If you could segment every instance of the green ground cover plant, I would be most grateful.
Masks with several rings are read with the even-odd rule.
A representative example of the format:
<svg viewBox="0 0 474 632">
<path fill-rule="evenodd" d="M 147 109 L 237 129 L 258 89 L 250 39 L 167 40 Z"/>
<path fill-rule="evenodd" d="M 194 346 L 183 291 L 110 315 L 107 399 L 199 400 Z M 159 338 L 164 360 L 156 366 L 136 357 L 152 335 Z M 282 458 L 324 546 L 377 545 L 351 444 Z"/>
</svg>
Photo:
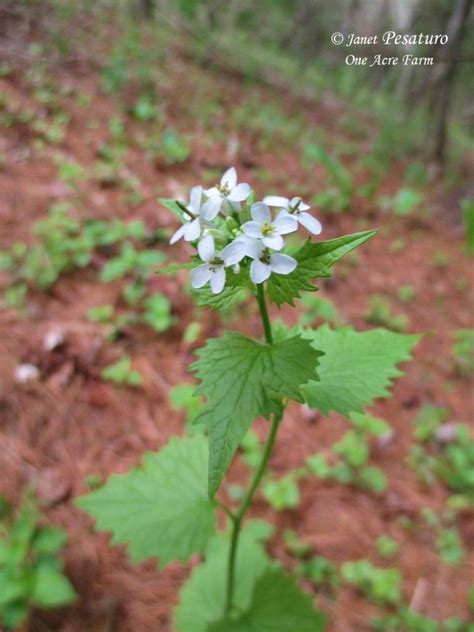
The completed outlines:
<svg viewBox="0 0 474 632">
<path fill-rule="evenodd" d="M 7 630 L 16 629 L 25 622 L 31 609 L 36 608 L 50 609 L 68 605 L 75 601 L 76 594 L 71 584 L 62 571 L 63 565 L 59 555 L 66 542 L 66 535 L 63 529 L 45 526 L 32 492 L 27 490 L 17 511 L 13 512 L 8 503 L 0 496 L 0 622 Z"/>
</svg>

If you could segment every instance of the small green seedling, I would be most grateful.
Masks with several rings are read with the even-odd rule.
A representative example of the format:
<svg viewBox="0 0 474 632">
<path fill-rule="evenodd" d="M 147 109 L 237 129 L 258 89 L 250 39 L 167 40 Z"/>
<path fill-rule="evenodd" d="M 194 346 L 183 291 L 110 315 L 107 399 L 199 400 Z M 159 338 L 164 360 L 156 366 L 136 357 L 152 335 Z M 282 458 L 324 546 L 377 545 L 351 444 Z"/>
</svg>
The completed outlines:
<svg viewBox="0 0 474 632">
<path fill-rule="evenodd" d="M 443 407 L 435 406 L 428 404 L 424 404 L 414 419 L 414 435 L 416 440 L 422 443 L 425 443 L 432 440 L 435 436 L 436 430 L 449 419 L 449 410 Z"/>
<path fill-rule="evenodd" d="M 458 565 L 465 560 L 466 556 L 460 535 L 456 528 L 444 528 L 440 530 L 435 543 L 436 548 L 440 556 L 446 564 L 453 565 Z"/>
<path fill-rule="evenodd" d="M 380 468 L 369 465 L 370 452 L 369 435 L 380 436 L 390 432 L 390 426 L 383 420 L 367 415 L 352 413 L 350 419 L 353 429 L 345 433 L 341 440 L 332 445 L 332 451 L 337 458 L 337 462 L 333 465 L 324 454 L 317 454 L 308 458 L 306 463 L 310 472 L 319 478 L 334 480 L 343 484 L 355 486 L 365 490 L 377 493 L 381 493 L 386 489 L 387 481 L 384 473 Z"/>
<path fill-rule="evenodd" d="M 308 294 L 303 297 L 302 302 L 305 308 L 300 318 L 299 323 L 303 326 L 313 325 L 317 321 L 322 321 L 331 322 L 340 325 L 343 321 L 335 305 L 329 299 L 323 298 L 314 294 Z"/>
<path fill-rule="evenodd" d="M 165 331 L 171 327 L 174 321 L 171 312 L 172 308 L 171 303 L 165 295 L 156 293 L 149 296 L 143 302 L 143 310 L 142 318 L 154 331 L 159 332 Z"/>
<path fill-rule="evenodd" d="M 340 579 L 338 571 L 335 565 L 328 559 L 322 556 L 318 556 L 311 559 L 300 562 L 296 569 L 296 573 L 307 578 L 318 587 L 327 587 L 334 590 L 338 589 L 340 585 Z"/>
<path fill-rule="evenodd" d="M 125 355 L 116 362 L 104 368 L 101 372 L 101 377 L 105 380 L 110 381 L 118 385 L 139 386 L 143 384 L 143 379 L 140 373 L 132 368 L 130 356 Z"/>
<path fill-rule="evenodd" d="M 3 499 L 0 517 L 0 623 L 7 629 L 17 629 L 24 623 L 32 607 L 49 609 L 62 607 L 74 602 L 77 594 L 62 570 L 63 564 L 58 556 L 66 541 L 66 535 L 63 529 L 43 526 L 41 516 L 31 493 L 27 491 L 17 512 L 12 512 Z"/>
<path fill-rule="evenodd" d="M 88 309 L 87 316 L 88 320 L 94 322 L 98 322 L 104 324 L 110 323 L 113 317 L 114 313 L 114 307 L 109 304 L 99 306 Z"/>
<path fill-rule="evenodd" d="M 435 537 L 434 545 L 441 558 L 446 564 L 455 566 L 464 561 L 466 555 L 461 538 L 457 529 L 453 524 L 453 520 L 454 516 L 448 511 L 444 512 L 440 517 L 433 509 L 427 507 L 422 510 L 422 516 L 428 527 L 434 531 Z"/>
<path fill-rule="evenodd" d="M 463 220 L 465 228 L 466 236 L 466 249 L 469 254 L 474 254 L 474 198 L 466 198 L 461 201 L 461 208 L 463 215 Z"/>
<path fill-rule="evenodd" d="M 456 367 L 460 374 L 464 376 L 468 376 L 474 373 L 474 329 L 461 329 L 453 332 L 454 339 L 455 341 L 452 348 L 452 352 L 456 363 Z"/>
<path fill-rule="evenodd" d="M 296 508 L 300 502 L 300 495 L 297 482 L 298 476 L 296 472 L 292 472 L 279 479 L 270 479 L 264 482 L 262 492 L 264 497 L 267 501 L 275 510 L 280 511 L 287 509 Z"/>
<path fill-rule="evenodd" d="M 133 107 L 131 112 L 133 117 L 140 122 L 147 122 L 156 119 L 160 116 L 160 112 L 153 99 L 150 95 L 144 94 L 137 100 Z"/>
<path fill-rule="evenodd" d="M 383 535 L 377 539 L 377 550 L 379 555 L 384 558 L 388 558 L 392 557 L 398 553 L 399 549 L 399 545 L 397 541 L 389 536 Z"/>
<path fill-rule="evenodd" d="M 418 477 L 426 483 L 433 484 L 438 478 L 444 482 L 450 490 L 458 496 L 457 501 L 453 504 L 462 506 L 474 502 L 474 442 L 469 427 L 464 424 L 445 424 L 447 434 L 442 432 L 441 420 L 447 419 L 447 410 L 434 407 L 424 408 L 417 417 L 418 421 L 415 430 L 415 435 L 418 441 L 424 442 L 424 446 L 417 444 L 412 446 L 408 463 L 416 470 Z"/>
<path fill-rule="evenodd" d="M 285 544 L 286 548 L 292 556 L 299 558 L 306 558 L 311 552 L 311 545 L 306 542 L 300 538 L 294 530 L 290 529 L 286 529 L 283 534 L 283 540 Z"/>
<path fill-rule="evenodd" d="M 408 317 L 404 314 L 400 314 L 394 315 L 392 312 L 392 306 L 389 298 L 382 295 L 373 295 L 370 299 L 369 308 L 365 315 L 366 322 L 376 325 L 381 325 L 393 330 L 402 332 L 406 330 L 408 325 Z"/>
<path fill-rule="evenodd" d="M 14 244 L 10 250 L 3 253 L 2 260 L 7 267 L 10 277 L 10 284 L 6 291 L 6 302 L 11 305 L 20 305 L 29 287 L 47 291 L 52 287 L 62 274 L 78 268 L 83 268 L 91 263 L 94 252 L 103 253 L 116 243 L 128 240 L 144 240 L 148 237 L 146 229 L 141 220 L 125 223 L 118 220 L 113 220 L 109 222 L 97 220 L 86 220 L 81 222 L 73 217 L 69 204 L 64 202 L 53 205 L 49 211 L 47 218 L 35 223 L 33 229 L 38 241 L 28 248 L 22 243 Z M 134 253 L 132 258 L 132 270 L 138 264 L 138 271 L 143 277 L 150 272 L 149 268 L 157 261 L 163 261 L 164 257 L 161 253 L 154 251 L 143 251 L 137 255 L 133 245 L 129 244 Z"/>
<path fill-rule="evenodd" d="M 341 571 L 344 581 L 353 585 L 363 592 L 364 596 L 377 605 L 382 606 L 394 606 L 401 602 L 401 574 L 399 570 L 395 568 L 380 568 L 373 565 L 368 560 L 357 560 L 359 561 L 345 562 L 342 566 Z"/>
<path fill-rule="evenodd" d="M 415 297 L 415 290 L 412 286 L 408 285 L 403 285 L 398 288 L 397 293 L 398 298 L 402 303 L 407 304 L 411 303 Z"/>
<path fill-rule="evenodd" d="M 187 325 L 183 333 L 182 339 L 184 343 L 188 345 L 192 345 L 197 342 L 201 335 L 202 331 L 202 326 L 198 321 L 193 321 Z"/>
<path fill-rule="evenodd" d="M 173 387 L 169 392 L 169 398 L 172 409 L 184 411 L 186 422 L 188 429 L 196 430 L 203 427 L 198 425 L 193 425 L 194 420 L 202 408 L 204 403 L 202 398 L 195 395 L 195 387 L 191 384 L 183 384 Z"/>
<path fill-rule="evenodd" d="M 412 162 L 407 165 L 405 172 L 404 177 L 408 184 L 417 187 L 423 187 L 427 185 L 429 181 L 429 175 L 424 164 L 421 162 Z"/>
<path fill-rule="evenodd" d="M 395 614 L 386 615 L 373 619 L 371 623 L 371 629 L 375 632 L 398 632 L 402 631 L 411 632 L 440 632 L 440 626 L 439 622 L 431 618 L 411 610 L 405 605 L 400 605 Z M 443 632 L 448 632 L 446 627 Z"/>
<path fill-rule="evenodd" d="M 302 149 L 303 153 L 303 164 L 306 169 L 310 169 L 314 163 L 322 165 L 326 170 L 329 176 L 331 185 L 327 190 L 317 194 L 314 198 L 314 203 L 332 212 L 344 212 L 350 205 L 354 191 L 354 184 L 352 176 L 349 170 L 336 158 L 328 154 L 322 145 L 311 142 L 305 142 Z"/>
<path fill-rule="evenodd" d="M 405 188 L 400 190 L 399 190 L 392 200 L 391 204 L 395 215 L 400 217 L 412 214 L 417 208 L 419 208 L 424 201 L 424 197 L 422 193 L 413 189 Z"/>
<path fill-rule="evenodd" d="M 242 451 L 242 457 L 245 463 L 252 469 L 256 468 L 261 461 L 262 455 L 262 445 L 258 435 L 251 427 L 244 436 L 239 447 Z"/>
<path fill-rule="evenodd" d="M 161 252 L 154 250 L 137 251 L 131 243 L 127 242 L 123 244 L 120 254 L 106 263 L 102 269 L 100 277 L 102 281 L 107 282 L 122 278 L 132 273 L 139 275 L 140 278 L 146 278 L 151 275 L 158 265 L 164 262 L 165 257 Z"/>
</svg>

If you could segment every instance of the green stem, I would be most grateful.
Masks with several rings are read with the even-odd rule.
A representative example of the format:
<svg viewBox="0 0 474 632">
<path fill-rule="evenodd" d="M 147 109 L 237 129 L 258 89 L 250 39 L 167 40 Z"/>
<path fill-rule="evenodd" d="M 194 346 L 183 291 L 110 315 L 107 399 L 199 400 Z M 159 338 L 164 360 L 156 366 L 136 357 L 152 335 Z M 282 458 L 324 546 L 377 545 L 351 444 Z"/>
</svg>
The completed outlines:
<svg viewBox="0 0 474 632">
<path fill-rule="evenodd" d="M 264 329 L 265 337 L 267 344 L 272 344 L 273 340 L 270 322 L 266 304 L 264 291 L 263 284 L 258 284 L 256 287 L 256 295 L 260 311 L 262 322 Z"/>
<path fill-rule="evenodd" d="M 281 420 L 281 416 L 274 415 L 270 432 L 264 450 L 261 461 L 252 481 L 251 485 L 244 498 L 237 514 L 234 514 L 233 521 L 229 559 L 227 578 L 226 605 L 226 614 L 228 614 L 233 604 L 233 599 L 235 579 L 235 564 L 238 545 L 242 522 L 245 515 L 251 504 L 254 495 L 258 487 L 265 472 L 274 444 L 278 428 Z"/>
<path fill-rule="evenodd" d="M 264 474 L 273 449 L 278 429 L 282 416 L 274 414 L 270 431 L 265 445 L 260 463 L 255 473 L 250 486 L 243 500 L 237 513 L 227 512 L 231 517 L 232 525 L 231 543 L 230 547 L 227 574 L 226 599 L 226 614 L 229 614 L 233 604 L 236 559 L 240 533 L 243 519 L 251 504 L 255 493 L 259 485 Z M 273 340 L 270 322 L 266 305 L 264 292 L 262 284 L 258 285 L 256 294 L 267 344 L 271 344 Z"/>
</svg>

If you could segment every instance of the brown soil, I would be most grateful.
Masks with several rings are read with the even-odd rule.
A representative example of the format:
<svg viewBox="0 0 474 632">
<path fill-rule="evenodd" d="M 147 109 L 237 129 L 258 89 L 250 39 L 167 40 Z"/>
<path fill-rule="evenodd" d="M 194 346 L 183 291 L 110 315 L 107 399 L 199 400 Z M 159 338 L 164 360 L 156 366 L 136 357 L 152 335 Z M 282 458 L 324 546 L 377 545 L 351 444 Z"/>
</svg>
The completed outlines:
<svg viewBox="0 0 474 632">
<path fill-rule="evenodd" d="M 13 310 L 4 310 L 0 317 L 1 372 L 0 377 L 0 491 L 15 500 L 26 483 L 36 484 L 49 520 L 68 529 L 69 541 L 65 554 L 66 570 L 80 596 L 77 605 L 54 614 L 33 613 L 29 629 L 74 632 L 171 630 L 170 615 L 189 570 L 176 563 L 157 573 L 155 561 L 132 567 L 121 548 L 110 548 L 107 535 L 93 533 L 91 519 L 73 506 L 72 499 L 85 491 L 85 476 L 123 471 L 139 461 L 144 450 L 157 450 L 174 434 L 183 432 L 183 416 L 170 408 L 167 395 L 171 386 L 190 380 L 186 372 L 193 350 L 181 342 L 182 331 L 193 318 L 193 308 L 178 282 L 156 277 L 151 284 L 172 300 L 177 325 L 160 336 L 145 328 L 132 328 L 120 342 L 104 343 L 101 327 L 88 322 L 85 315 L 88 308 L 117 300 L 121 284 L 99 285 L 94 267 L 63 276 L 49 294 L 34 292 L 28 298 L 28 318 L 22 318 Z M 474 526 L 472 514 L 462 515 L 459 526 L 468 555 L 462 566 L 448 567 L 435 552 L 432 532 L 423 527 L 414 534 L 399 525 L 402 514 L 418 519 L 423 506 L 441 510 L 449 492 L 441 486 L 422 487 L 405 461 L 412 441 L 412 420 L 420 406 L 427 402 L 449 407 L 452 420 L 471 421 L 473 416 L 472 382 L 456 373 L 451 354 L 452 330 L 473 325 L 469 289 L 457 289 L 460 277 L 472 283 L 472 264 L 464 253 L 459 218 L 445 220 L 440 200 L 446 200 L 442 181 L 436 178 L 427 190 L 431 209 L 415 220 L 396 218 L 359 199 L 346 214 L 323 217 L 325 239 L 357 230 L 362 226 L 381 228 L 378 236 L 362 248 L 354 265 L 343 264 L 332 280 L 322 283 L 322 294 L 333 300 L 346 321 L 362 329 L 369 296 L 377 292 L 392 297 L 398 311 L 408 314 L 410 332 L 429 332 L 419 344 L 391 400 L 378 402 L 373 411 L 390 422 L 394 431 L 392 442 L 374 450 L 374 461 L 386 472 L 391 485 L 381 498 L 335 484 L 306 480 L 301 483 L 302 501 L 297 510 L 276 513 L 259 497 L 252 513 L 277 524 L 278 534 L 270 543 L 271 552 L 289 568 L 296 564 L 279 537 L 289 526 L 310 543 L 315 554 L 327 556 L 336 563 L 365 557 L 380 565 L 398 564 L 403 574 L 403 592 L 409 603 L 419 582 L 425 585 L 420 611 L 440 620 L 450 615 L 467 616 L 466 599 L 474 568 Z M 150 227 L 173 228 L 175 220 L 155 202 L 156 196 L 180 196 L 210 168 L 221 169 L 234 163 L 243 181 L 258 182 L 259 169 L 272 174 L 259 192 L 285 190 L 285 182 L 299 183 L 302 196 L 312 194 L 323 186 L 324 170 L 302 171 L 295 152 L 281 144 L 262 150 L 258 133 L 240 133 L 236 156 L 226 146 L 226 133 L 232 130 L 225 113 L 251 90 L 267 103 L 278 101 L 290 116 L 302 116 L 310 129 L 322 128 L 328 138 L 346 138 L 337 125 L 346 108 L 327 99 L 316 104 L 300 103 L 284 93 L 242 85 L 238 79 L 208 74 L 176 56 L 166 69 L 160 93 L 167 106 L 167 121 L 192 137 L 193 156 L 183 165 L 171 168 L 146 162 L 139 148 L 132 144 L 124 162 L 140 177 L 143 202 L 132 208 L 118 187 L 105 188 L 89 182 L 77 193 L 59 181 L 52 154 L 59 150 L 86 166 L 92 164 L 97 149 L 107 136 L 107 124 L 118 105 L 100 91 L 97 73 L 87 67 L 79 73 L 58 65 L 54 70 L 56 82 L 91 96 L 91 106 L 80 108 L 72 97 L 61 97 L 61 107 L 72 116 L 63 141 L 52 149 L 35 150 L 30 127 L 17 125 L 1 129 L 0 151 L 7 158 L 0 174 L 0 249 L 20 240 L 32 242 L 31 227 L 56 200 L 72 199 L 77 217 L 143 218 Z M 306 456 L 329 447 L 347 427 L 336 414 L 326 418 L 292 405 L 281 429 L 271 466 L 277 477 L 302 464 Z M 343 587 L 336 598 L 314 591 L 316 601 L 329 616 L 329 631 L 367 630 L 375 608 L 350 587 Z M 115 387 L 100 380 L 100 370 L 126 350 L 144 377 L 144 387 L 136 390 Z M 41 113 L 28 85 L 24 69 L 16 66 L 12 75 L 0 80 L 7 102 Z M 188 98 L 193 94 L 196 101 L 212 98 L 221 106 L 211 125 L 222 134 L 210 136 L 195 120 Z M 402 544 L 394 562 L 385 562 L 376 554 L 375 539 L 389 533 Z M 243 307 L 246 318 L 237 317 L 230 326 L 254 335 L 261 331 L 254 307 Z M 27 362 L 40 367 L 41 380 L 20 385 L 14 380 L 15 365 Z M 402 164 L 387 174 L 381 193 L 392 194 L 401 186 Z M 52 352 L 43 350 L 44 335 L 53 330 L 64 333 L 65 343 Z M 397 287 L 412 284 L 417 298 L 408 306 L 397 302 Z M 205 312 L 203 338 L 220 332 L 219 318 Z M 231 482 L 244 482 L 249 472 L 239 460 L 231 469 Z M 402 254 L 392 254 L 389 245 L 399 237 L 407 242 Z M 432 255 L 441 249 L 450 258 L 447 266 L 434 264 Z M 167 249 L 171 258 L 186 259 L 186 247 Z M 128 136 L 144 132 L 139 123 L 128 121 Z M 281 315 L 293 323 L 296 315 L 284 308 Z M 263 437 L 267 425 L 258 422 L 257 428 Z"/>
</svg>

